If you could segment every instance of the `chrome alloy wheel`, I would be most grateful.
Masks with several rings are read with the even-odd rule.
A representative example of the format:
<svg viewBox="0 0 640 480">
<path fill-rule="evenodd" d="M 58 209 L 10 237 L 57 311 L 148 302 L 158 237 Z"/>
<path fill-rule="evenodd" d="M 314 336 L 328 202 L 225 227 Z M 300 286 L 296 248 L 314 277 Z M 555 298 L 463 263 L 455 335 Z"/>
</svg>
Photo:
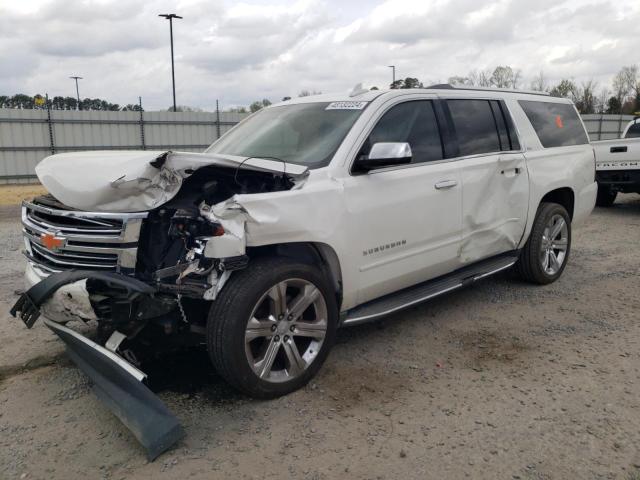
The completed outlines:
<svg viewBox="0 0 640 480">
<path fill-rule="evenodd" d="M 327 332 L 328 321 L 327 306 L 322 293 L 315 285 L 306 280 L 292 278 L 280 282 L 264 293 L 254 308 L 245 330 L 245 352 L 250 365 L 255 373 L 260 379 L 274 383 L 288 381 L 298 377 L 309 367 L 318 355 Z"/>
<path fill-rule="evenodd" d="M 565 261 L 568 247 L 568 226 L 563 216 L 555 213 L 550 219 L 544 229 L 540 249 L 540 260 L 545 273 L 552 276 L 558 273 Z"/>
</svg>

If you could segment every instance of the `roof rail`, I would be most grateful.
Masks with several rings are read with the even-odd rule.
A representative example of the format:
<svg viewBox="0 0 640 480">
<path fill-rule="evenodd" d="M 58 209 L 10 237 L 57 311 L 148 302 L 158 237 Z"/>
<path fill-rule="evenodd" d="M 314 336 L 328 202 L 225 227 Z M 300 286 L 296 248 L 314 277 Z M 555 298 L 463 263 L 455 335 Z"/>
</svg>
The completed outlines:
<svg viewBox="0 0 640 480">
<path fill-rule="evenodd" d="M 502 88 L 486 87 L 469 86 L 465 86 L 446 84 L 435 84 L 425 88 L 430 89 L 450 89 L 455 90 L 478 91 L 492 91 L 510 93 L 518 93 L 536 95 L 549 96 L 551 95 L 547 92 L 528 90 L 506 89 Z"/>
</svg>

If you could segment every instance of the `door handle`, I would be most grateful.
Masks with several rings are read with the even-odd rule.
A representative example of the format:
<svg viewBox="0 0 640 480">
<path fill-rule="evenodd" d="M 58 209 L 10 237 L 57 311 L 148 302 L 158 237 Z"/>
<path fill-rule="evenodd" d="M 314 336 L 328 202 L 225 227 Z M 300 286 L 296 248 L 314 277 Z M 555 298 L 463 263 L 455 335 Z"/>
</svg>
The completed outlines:
<svg viewBox="0 0 640 480">
<path fill-rule="evenodd" d="M 437 190 L 446 189 L 448 189 L 456 186 L 459 183 L 455 180 L 445 180 L 437 182 L 434 186 Z"/>
<path fill-rule="evenodd" d="M 628 151 L 628 147 L 626 146 L 615 146 L 610 148 L 610 153 L 624 153 Z"/>
</svg>

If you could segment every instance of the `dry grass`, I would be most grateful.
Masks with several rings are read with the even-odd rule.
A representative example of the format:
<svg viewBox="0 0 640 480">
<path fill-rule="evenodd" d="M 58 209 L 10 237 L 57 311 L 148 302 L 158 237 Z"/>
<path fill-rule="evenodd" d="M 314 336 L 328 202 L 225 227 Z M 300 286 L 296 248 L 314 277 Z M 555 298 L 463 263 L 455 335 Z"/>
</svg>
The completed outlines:
<svg viewBox="0 0 640 480">
<path fill-rule="evenodd" d="M 27 184 L 23 185 L 8 185 L 0 186 L 0 206 L 19 204 L 23 199 L 29 198 L 46 193 L 46 190 L 39 184 Z"/>
</svg>

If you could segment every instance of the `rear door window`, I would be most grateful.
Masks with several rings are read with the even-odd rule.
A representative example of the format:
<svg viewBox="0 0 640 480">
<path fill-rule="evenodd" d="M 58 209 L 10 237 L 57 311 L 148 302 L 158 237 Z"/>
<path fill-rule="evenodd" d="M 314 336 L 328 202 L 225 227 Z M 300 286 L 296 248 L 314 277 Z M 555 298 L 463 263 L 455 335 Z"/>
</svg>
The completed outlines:
<svg viewBox="0 0 640 480">
<path fill-rule="evenodd" d="M 502 151 L 501 142 L 492 108 L 488 100 L 462 99 L 447 100 L 447 105 L 451 114 L 460 150 L 460 156 L 474 155 Z"/>
<path fill-rule="evenodd" d="M 568 146 L 585 144 L 589 143 L 587 135 L 576 111 L 573 105 L 564 103 L 559 103 L 536 101 L 520 100 L 519 103 L 532 125 L 540 141 L 544 148 Z"/>
</svg>

